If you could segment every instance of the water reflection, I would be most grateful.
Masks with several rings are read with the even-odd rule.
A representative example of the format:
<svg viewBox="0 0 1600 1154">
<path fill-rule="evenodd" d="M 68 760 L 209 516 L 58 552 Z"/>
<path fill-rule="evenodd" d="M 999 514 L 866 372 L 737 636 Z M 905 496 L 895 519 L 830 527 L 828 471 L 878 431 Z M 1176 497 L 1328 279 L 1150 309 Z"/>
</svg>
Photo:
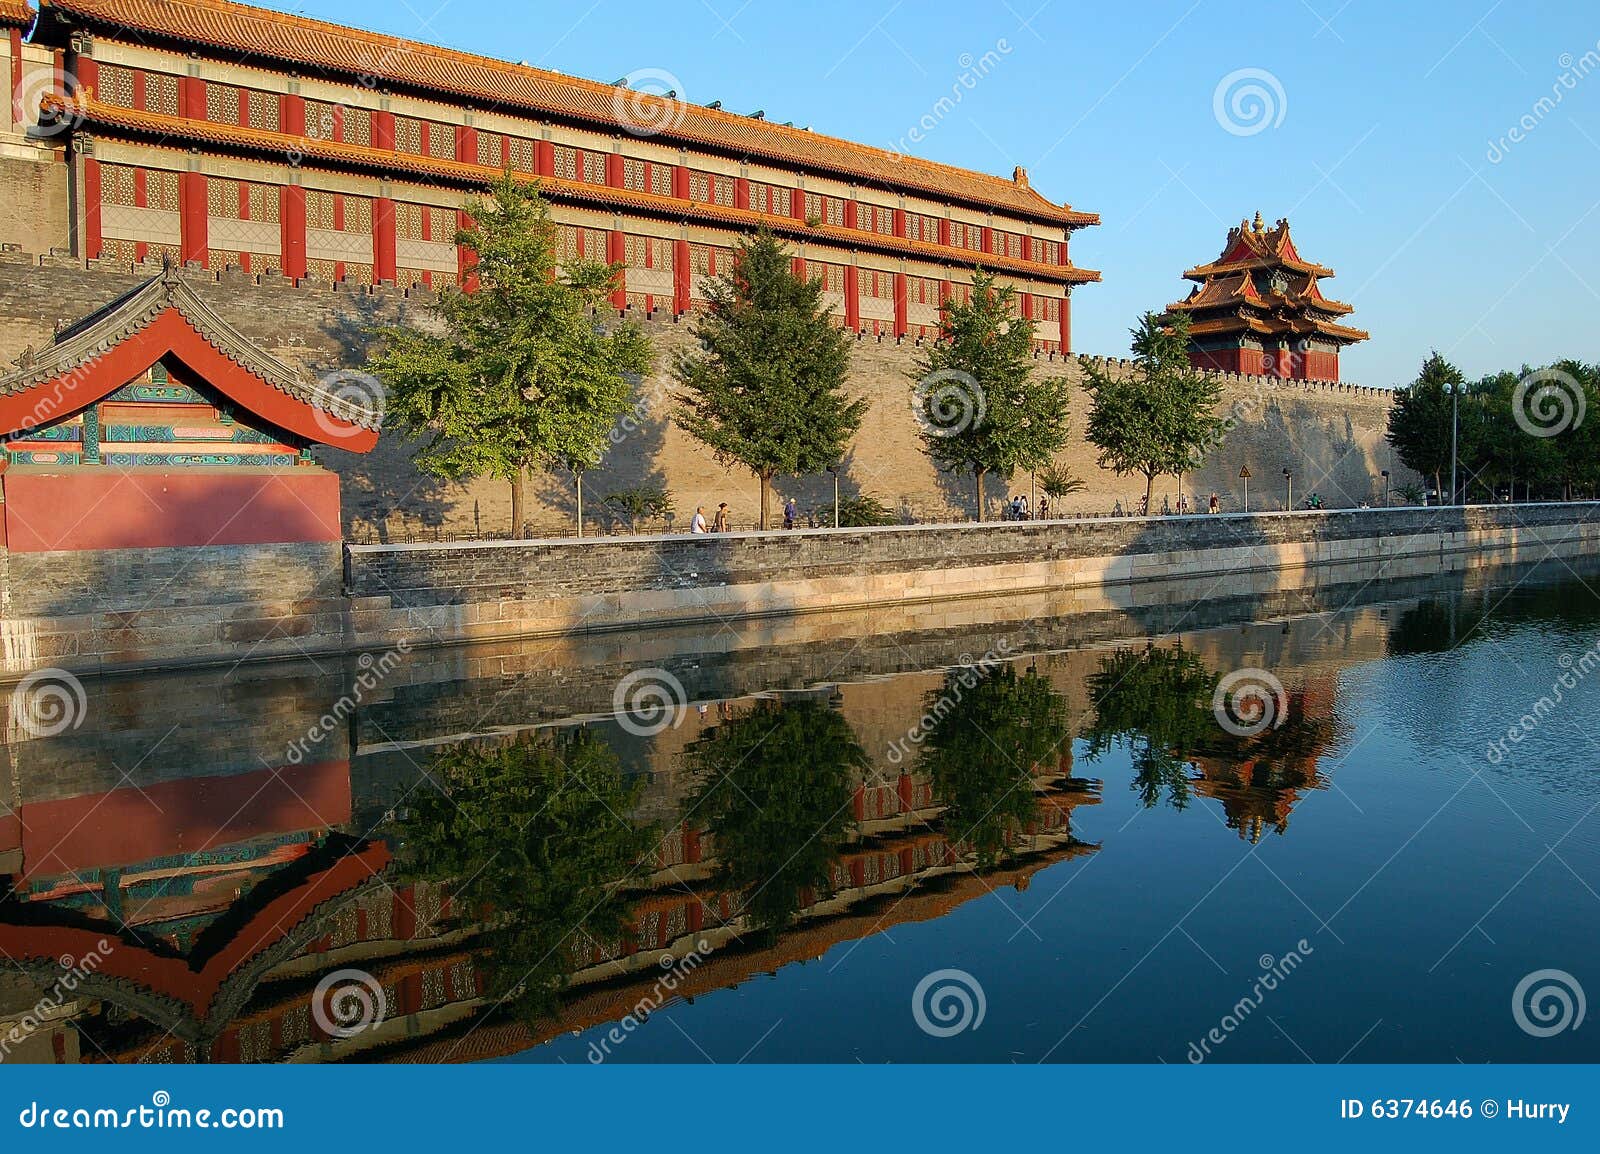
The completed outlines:
<svg viewBox="0 0 1600 1154">
<path fill-rule="evenodd" d="M 418 656 L 299 765 L 282 756 L 346 693 L 349 670 L 254 671 L 231 678 L 150 678 L 94 683 L 89 725 L 47 740 L 10 734 L 0 777 L 0 951 L 14 963 L 0 978 L 0 1060 L 217 1062 L 366 1059 L 459 1060 L 508 1054 L 659 1010 L 662 967 L 695 957 L 671 996 L 697 998 L 915 922 L 933 921 L 1100 849 L 1076 830 L 1078 807 L 1100 803 L 1100 780 L 1074 777 L 1075 764 L 1126 782 L 1140 806 L 1209 812 L 1250 842 L 1287 830 L 1298 801 L 1328 784 L 1324 765 L 1350 741 L 1340 704 L 1341 678 L 1398 653 L 1438 653 L 1463 640 L 1545 628 L 1587 638 L 1598 615 L 1587 604 L 1562 617 L 1563 592 L 1530 586 L 1520 594 L 1452 588 L 1443 600 L 1149 641 L 1135 622 L 1115 649 L 1036 644 L 1016 661 L 947 666 L 957 653 L 992 649 L 993 634 L 967 623 L 863 654 L 857 636 L 715 659 L 699 652 L 668 657 L 695 701 L 663 732 L 643 740 L 604 716 L 618 668 L 616 652 L 524 647 Z M 1221 675 L 1246 665 L 1269 665 L 1284 682 L 1287 706 L 1277 724 L 1243 737 L 1219 726 L 1211 702 Z M 367 976 L 384 1012 L 349 1033 L 330 1014 L 326 979 L 351 970 Z M 1071 625 L 1043 620 L 1027 628 L 1052 643 Z M 1083 884 L 1117 889 L 1110 870 Z"/>
</svg>

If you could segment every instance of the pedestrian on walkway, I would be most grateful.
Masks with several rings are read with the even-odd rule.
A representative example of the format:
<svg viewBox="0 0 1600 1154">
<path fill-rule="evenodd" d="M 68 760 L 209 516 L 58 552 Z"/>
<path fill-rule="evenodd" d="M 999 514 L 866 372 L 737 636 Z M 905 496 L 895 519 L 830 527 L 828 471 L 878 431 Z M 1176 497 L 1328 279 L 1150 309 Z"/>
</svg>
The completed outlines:
<svg viewBox="0 0 1600 1154">
<path fill-rule="evenodd" d="M 729 505 L 724 502 L 719 504 L 712 529 L 713 533 L 727 533 L 729 529 Z"/>
<path fill-rule="evenodd" d="M 792 496 L 786 500 L 783 511 L 784 521 L 784 529 L 789 530 L 794 529 L 797 515 L 797 503 Z"/>
<path fill-rule="evenodd" d="M 704 507 L 698 505 L 691 523 L 691 533 L 699 534 L 703 534 L 707 532 L 707 524 Z"/>
</svg>

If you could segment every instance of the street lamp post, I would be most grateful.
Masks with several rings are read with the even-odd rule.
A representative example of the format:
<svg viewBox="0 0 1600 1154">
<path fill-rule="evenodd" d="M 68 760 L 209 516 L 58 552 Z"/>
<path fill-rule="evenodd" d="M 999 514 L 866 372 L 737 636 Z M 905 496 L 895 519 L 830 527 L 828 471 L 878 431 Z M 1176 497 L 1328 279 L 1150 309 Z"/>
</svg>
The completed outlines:
<svg viewBox="0 0 1600 1154">
<path fill-rule="evenodd" d="M 1450 502 L 1451 506 L 1457 504 L 1459 491 L 1457 479 L 1458 457 L 1458 438 L 1460 385 L 1451 384 L 1452 404 L 1452 443 L 1451 476 L 1452 484 Z"/>
<path fill-rule="evenodd" d="M 833 486 L 833 527 L 837 530 L 840 526 L 840 501 L 839 478 L 839 466 L 831 466 L 828 471 L 832 474 Z"/>
<path fill-rule="evenodd" d="M 1390 471 L 1386 469 L 1381 471 L 1384 488 L 1384 508 L 1390 507 Z"/>
<path fill-rule="evenodd" d="M 1292 498 L 1292 475 L 1290 469 L 1286 468 L 1282 472 L 1286 485 L 1286 511 L 1292 511 L 1293 507 Z"/>
</svg>

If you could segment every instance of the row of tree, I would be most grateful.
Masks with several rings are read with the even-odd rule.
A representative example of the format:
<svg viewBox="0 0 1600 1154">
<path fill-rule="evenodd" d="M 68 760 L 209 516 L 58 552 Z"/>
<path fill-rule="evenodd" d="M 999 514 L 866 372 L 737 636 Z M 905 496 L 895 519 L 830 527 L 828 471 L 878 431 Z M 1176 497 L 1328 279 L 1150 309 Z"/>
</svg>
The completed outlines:
<svg viewBox="0 0 1600 1154">
<path fill-rule="evenodd" d="M 1453 503 L 1475 500 L 1561 498 L 1594 494 L 1600 481 L 1600 417 L 1588 415 L 1600 407 L 1600 366 L 1568 360 L 1543 368 L 1498 372 L 1469 383 L 1462 372 L 1437 352 L 1425 360 L 1415 381 L 1397 391 L 1389 419 L 1387 438 L 1404 464 L 1432 482 L 1435 491 Z M 1447 498 L 1452 461 L 1456 461 L 1456 493 Z"/>
<path fill-rule="evenodd" d="M 639 414 L 638 383 L 656 362 L 649 339 L 631 322 L 597 325 L 593 317 L 619 285 L 624 266 L 561 258 L 557 230 L 536 185 L 517 182 L 507 173 L 488 198 L 471 201 L 458 243 L 468 251 L 475 291 L 448 288 L 438 299 L 439 331 L 389 327 L 370 368 L 385 386 L 386 420 L 420 442 L 415 459 L 421 470 L 443 478 L 497 477 L 511 484 L 513 532 L 523 531 L 526 483 L 535 471 L 564 471 L 574 479 L 582 532 L 583 475 L 615 444 L 631 409 Z M 706 306 L 692 324 L 696 347 L 673 356 L 674 421 L 711 450 L 722 464 L 747 467 L 760 484 L 760 526 L 767 527 L 773 479 L 839 469 L 869 407 L 847 389 L 852 339 L 834 320 L 821 282 L 796 275 L 793 259 L 781 242 L 765 230 L 736 243 L 731 271 L 704 280 Z M 1017 314 L 1014 290 L 975 269 L 969 298 L 944 302 L 938 339 L 924 349 L 911 374 L 913 407 L 927 452 L 941 470 L 972 477 L 982 520 L 986 477 L 1008 480 L 1019 471 L 1039 472 L 1050 496 L 1065 495 L 1082 484 L 1054 460 L 1069 441 L 1069 384 L 1035 373 L 1033 321 Z M 1085 435 L 1099 448 L 1102 467 L 1147 478 L 1147 499 L 1157 475 L 1180 472 L 1214 434 L 1220 385 L 1187 364 L 1187 328 L 1147 314 L 1134 331 L 1134 373 L 1119 377 L 1088 366 L 1085 387 L 1093 400 Z"/>
</svg>

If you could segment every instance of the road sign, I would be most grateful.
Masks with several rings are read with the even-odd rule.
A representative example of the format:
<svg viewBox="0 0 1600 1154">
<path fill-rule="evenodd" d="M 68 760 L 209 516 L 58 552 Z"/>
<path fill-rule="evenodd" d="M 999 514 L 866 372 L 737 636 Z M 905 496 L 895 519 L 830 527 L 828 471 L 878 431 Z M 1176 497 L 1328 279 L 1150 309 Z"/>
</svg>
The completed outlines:
<svg viewBox="0 0 1600 1154">
<path fill-rule="evenodd" d="M 1252 474 L 1247 465 L 1240 469 L 1239 477 L 1244 480 L 1248 480 L 1252 478 Z"/>
</svg>

